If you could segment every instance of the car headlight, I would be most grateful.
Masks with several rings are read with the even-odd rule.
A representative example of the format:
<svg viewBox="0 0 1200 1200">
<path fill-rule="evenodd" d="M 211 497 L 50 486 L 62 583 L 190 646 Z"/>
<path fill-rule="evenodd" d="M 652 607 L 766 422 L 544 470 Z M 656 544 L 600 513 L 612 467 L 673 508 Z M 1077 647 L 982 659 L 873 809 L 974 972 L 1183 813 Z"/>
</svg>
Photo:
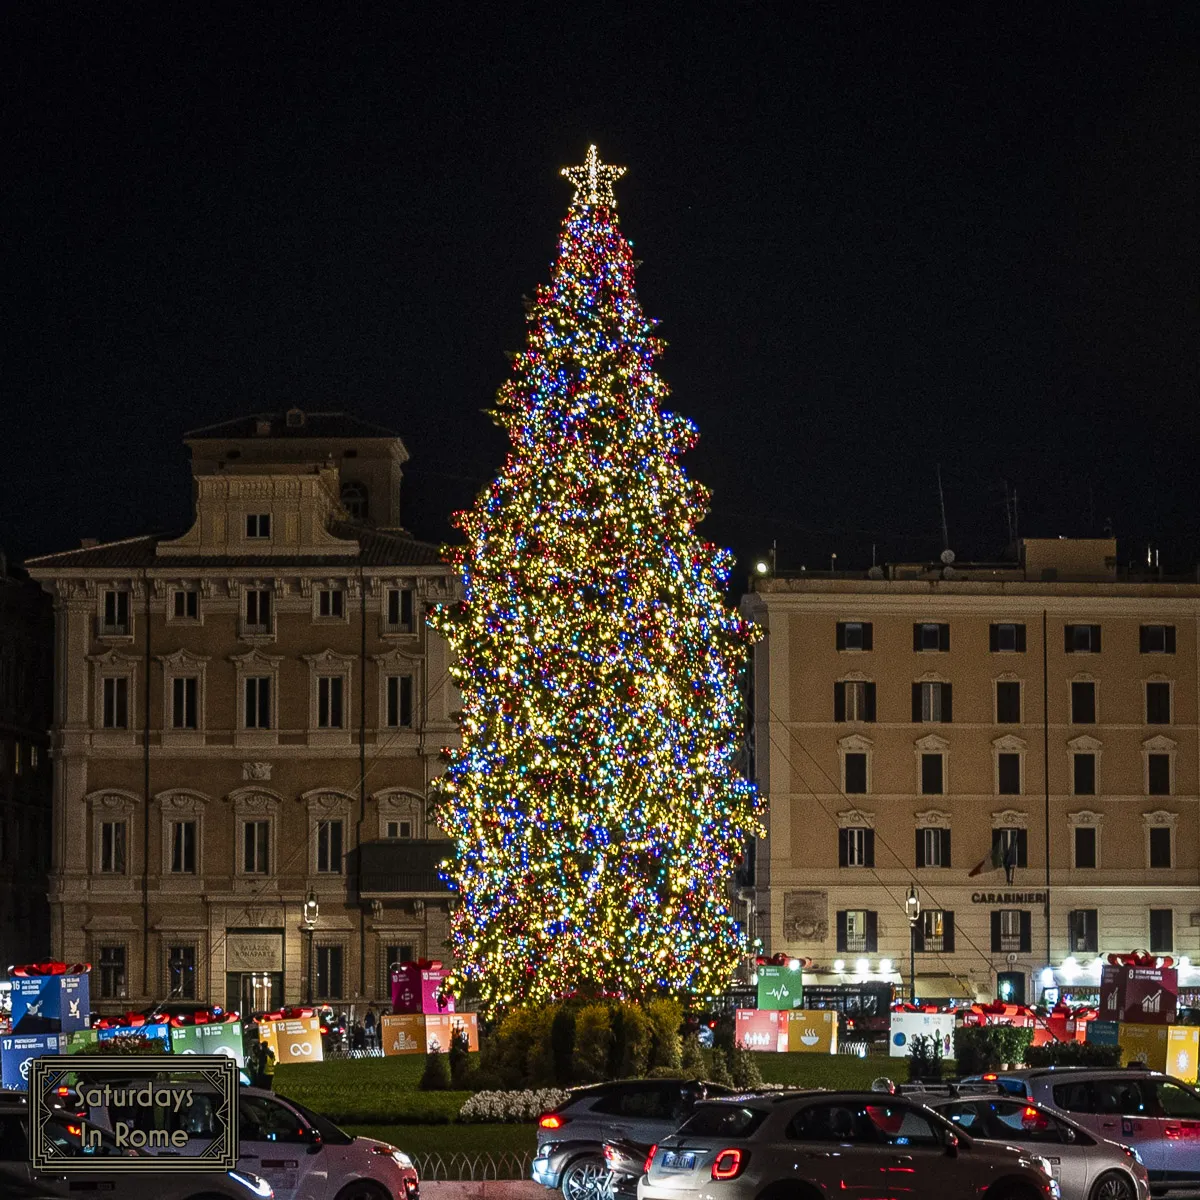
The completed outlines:
<svg viewBox="0 0 1200 1200">
<path fill-rule="evenodd" d="M 1135 1147 L 1124 1145 L 1122 1147 L 1126 1155 L 1131 1158 L 1139 1164 L 1144 1165 L 1144 1161 Z"/>
<path fill-rule="evenodd" d="M 1040 1171 L 1048 1177 L 1053 1178 L 1053 1173 L 1050 1162 L 1045 1157 L 1039 1156 L 1030 1156 L 1030 1164 Z"/>
<path fill-rule="evenodd" d="M 393 1149 L 391 1156 L 398 1166 L 405 1169 L 415 1169 L 412 1159 L 406 1154 L 398 1149 Z"/>
<path fill-rule="evenodd" d="M 227 1176 L 247 1189 L 251 1194 L 264 1200 L 272 1196 L 272 1187 L 266 1180 L 256 1175 L 239 1171 L 229 1171 Z"/>
</svg>

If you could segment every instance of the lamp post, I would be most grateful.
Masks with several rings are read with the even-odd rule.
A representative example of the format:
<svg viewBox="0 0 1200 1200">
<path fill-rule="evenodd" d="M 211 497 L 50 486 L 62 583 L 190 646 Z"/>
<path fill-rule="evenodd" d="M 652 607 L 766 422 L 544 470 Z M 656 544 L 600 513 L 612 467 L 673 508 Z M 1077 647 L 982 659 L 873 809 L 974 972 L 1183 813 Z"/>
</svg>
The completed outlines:
<svg viewBox="0 0 1200 1200">
<path fill-rule="evenodd" d="M 916 1001 L 915 968 L 915 949 L 917 924 L 920 919 L 921 911 L 921 905 L 915 884 L 911 884 L 905 902 L 905 908 L 910 926 L 910 1000 L 914 1005 Z"/>
<path fill-rule="evenodd" d="M 303 925 L 308 934 L 308 958 L 306 986 L 306 1004 L 313 1004 L 313 963 L 314 931 L 319 915 L 319 903 L 314 891 L 310 890 L 306 896 L 303 908 Z"/>
</svg>

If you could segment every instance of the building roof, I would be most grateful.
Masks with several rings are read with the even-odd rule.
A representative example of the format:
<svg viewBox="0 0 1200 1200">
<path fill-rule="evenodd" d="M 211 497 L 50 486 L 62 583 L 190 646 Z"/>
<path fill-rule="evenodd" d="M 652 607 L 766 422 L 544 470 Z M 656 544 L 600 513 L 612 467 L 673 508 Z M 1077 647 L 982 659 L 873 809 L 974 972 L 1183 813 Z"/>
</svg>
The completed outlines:
<svg viewBox="0 0 1200 1200">
<path fill-rule="evenodd" d="M 99 569 L 122 570 L 158 569 L 175 575 L 190 568 L 222 568 L 255 569 L 268 573 L 282 566 L 322 568 L 424 567 L 441 565 L 443 561 L 438 547 L 412 538 L 402 531 L 371 528 L 348 522 L 334 522 L 330 531 L 337 537 L 357 540 L 361 549 L 357 555 L 196 555 L 160 557 L 155 554 L 158 541 L 173 540 L 177 534 L 152 534 L 50 554 L 27 560 L 26 566 L 39 574 L 50 569 Z"/>
<path fill-rule="evenodd" d="M 184 441 L 212 439 L 247 439 L 259 437 L 318 438 L 383 438 L 398 441 L 399 435 L 393 431 L 343 412 L 304 412 L 298 408 L 285 412 L 269 412 L 247 415 L 187 432 L 184 436 Z M 269 430 L 260 433 L 260 425 L 269 422 Z"/>
</svg>

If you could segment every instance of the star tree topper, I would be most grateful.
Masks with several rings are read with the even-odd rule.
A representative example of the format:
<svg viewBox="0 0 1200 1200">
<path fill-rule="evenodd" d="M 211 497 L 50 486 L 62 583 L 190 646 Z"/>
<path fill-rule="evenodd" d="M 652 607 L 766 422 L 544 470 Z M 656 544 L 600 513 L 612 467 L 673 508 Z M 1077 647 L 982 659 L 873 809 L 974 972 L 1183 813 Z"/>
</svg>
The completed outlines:
<svg viewBox="0 0 1200 1200">
<path fill-rule="evenodd" d="M 612 187 L 613 183 L 624 175 L 627 168 L 603 164 L 599 159 L 595 144 L 589 146 L 584 163 L 578 166 L 562 168 L 560 173 L 575 186 L 572 204 L 603 205 L 615 207 L 616 203 Z"/>
</svg>

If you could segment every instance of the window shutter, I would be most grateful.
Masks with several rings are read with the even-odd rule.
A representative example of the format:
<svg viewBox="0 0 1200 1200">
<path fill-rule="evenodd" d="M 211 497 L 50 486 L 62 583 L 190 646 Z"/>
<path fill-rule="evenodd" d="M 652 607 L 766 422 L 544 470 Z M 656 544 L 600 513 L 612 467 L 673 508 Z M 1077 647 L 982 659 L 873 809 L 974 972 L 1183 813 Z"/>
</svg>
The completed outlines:
<svg viewBox="0 0 1200 1200">
<path fill-rule="evenodd" d="M 939 625 L 939 650 L 948 652 L 950 649 L 950 625 L 947 623 Z"/>
<path fill-rule="evenodd" d="M 1176 650 L 1176 632 L 1175 625 L 1165 626 L 1165 648 L 1167 653 L 1175 654 Z"/>
<path fill-rule="evenodd" d="M 836 649 L 840 651 L 845 650 L 846 646 L 846 632 L 844 623 L 838 622 L 836 625 Z"/>
<path fill-rule="evenodd" d="M 873 635 L 872 633 L 873 627 L 871 623 L 863 623 L 862 630 L 862 639 L 863 651 L 873 650 Z"/>
<path fill-rule="evenodd" d="M 954 938 L 954 915 L 953 911 L 943 911 L 943 949 L 946 953 L 955 951 Z"/>
<path fill-rule="evenodd" d="M 1001 950 L 1001 912 L 997 910 L 991 913 L 991 951 L 995 953 Z"/>
<path fill-rule="evenodd" d="M 847 829 L 841 828 L 838 834 L 838 844 L 839 866 L 845 868 L 848 864 L 848 842 L 849 834 Z"/>
<path fill-rule="evenodd" d="M 1016 866 L 1023 868 L 1027 867 L 1027 830 L 1020 828 L 1017 832 L 1017 843 Z"/>
<path fill-rule="evenodd" d="M 924 921 L 919 919 L 911 924 L 912 932 L 913 947 L 914 951 L 925 952 Z"/>
<path fill-rule="evenodd" d="M 1091 633 L 1091 652 L 1098 653 L 1101 651 L 1101 625 L 1094 625 L 1090 627 Z"/>
<path fill-rule="evenodd" d="M 1098 947 L 1098 910 L 1088 910 L 1087 917 L 1086 931 L 1089 949 L 1095 951 Z"/>
<path fill-rule="evenodd" d="M 834 683 L 834 718 L 835 722 L 844 722 L 846 719 L 846 686 L 844 682 L 838 681 Z"/>
<path fill-rule="evenodd" d="M 1142 625 L 1139 631 L 1139 652 L 1145 654 L 1149 652 L 1149 627 Z"/>
<path fill-rule="evenodd" d="M 917 868 L 926 867 L 925 854 L 924 830 L 918 827 L 915 832 L 915 864 Z"/>
<path fill-rule="evenodd" d="M 942 695 L 942 716 L 943 722 L 948 723 L 952 721 L 952 684 L 948 683 L 944 683 L 941 687 Z"/>
<path fill-rule="evenodd" d="M 913 723 L 920 723 L 922 719 L 921 684 L 915 682 L 912 686 L 912 719 Z"/>
<path fill-rule="evenodd" d="M 913 651 L 919 651 L 922 649 L 922 627 L 920 623 L 914 623 L 913 628 Z"/>
<path fill-rule="evenodd" d="M 1067 654 L 1073 652 L 1073 631 L 1074 627 L 1068 624 L 1064 626 L 1064 650 Z"/>
<path fill-rule="evenodd" d="M 876 722 L 876 685 L 873 681 L 865 684 L 865 720 L 869 722 Z"/>
<path fill-rule="evenodd" d="M 942 829 L 940 832 L 942 867 L 948 869 L 951 865 L 951 829 Z"/>
<path fill-rule="evenodd" d="M 874 868 L 875 831 L 869 828 L 865 830 L 864 838 L 865 867 Z"/>
<path fill-rule="evenodd" d="M 1016 648 L 1018 652 L 1026 652 L 1026 628 L 1023 623 L 1016 625 Z"/>
<path fill-rule="evenodd" d="M 866 953 L 877 953 L 878 928 L 877 913 L 873 911 L 866 911 L 865 916 L 865 931 Z"/>
<path fill-rule="evenodd" d="M 1020 916 L 1020 950 L 1028 953 L 1031 949 L 1032 914 L 1028 911 L 1021 911 Z"/>
<path fill-rule="evenodd" d="M 847 914 L 845 910 L 836 912 L 836 950 L 844 953 L 847 949 Z"/>
<path fill-rule="evenodd" d="M 994 653 L 999 651 L 999 642 L 998 625 L 994 624 L 989 626 L 989 650 Z"/>
<path fill-rule="evenodd" d="M 1000 829 L 992 829 L 992 855 L 994 860 L 1002 844 L 1002 834 Z"/>
</svg>

